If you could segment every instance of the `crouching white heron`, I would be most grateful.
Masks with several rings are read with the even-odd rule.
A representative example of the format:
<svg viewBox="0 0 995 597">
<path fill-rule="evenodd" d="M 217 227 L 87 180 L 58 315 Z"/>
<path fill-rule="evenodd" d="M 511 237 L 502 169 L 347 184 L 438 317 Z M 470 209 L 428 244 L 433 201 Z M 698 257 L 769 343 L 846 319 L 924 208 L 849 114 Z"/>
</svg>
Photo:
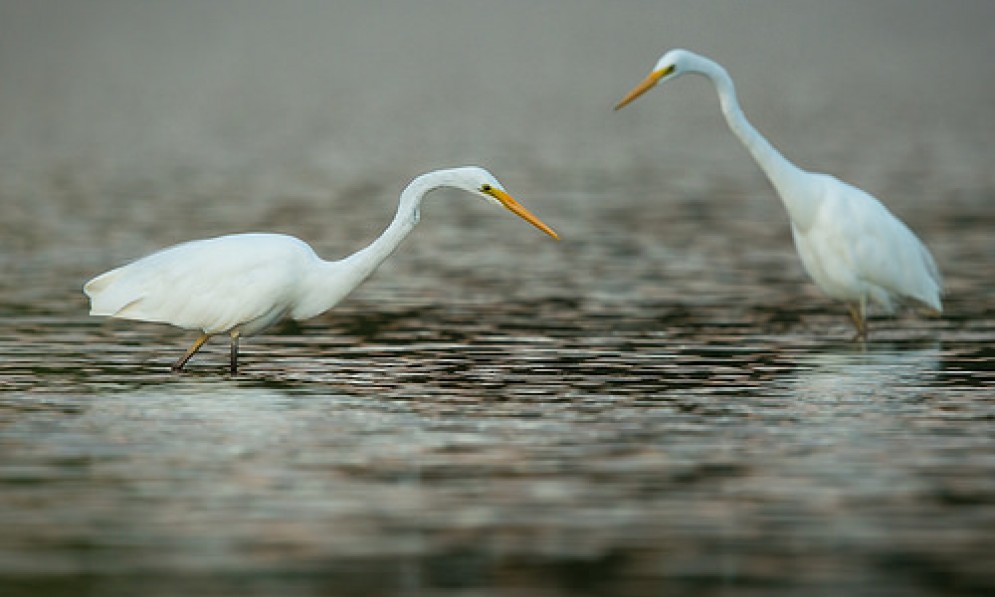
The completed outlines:
<svg viewBox="0 0 995 597">
<path fill-rule="evenodd" d="M 188 361 L 213 335 L 226 334 L 231 338 L 230 372 L 236 374 L 239 337 L 256 334 L 282 319 L 303 320 L 317 316 L 336 305 L 377 269 L 418 223 L 421 201 L 430 191 L 444 186 L 461 189 L 504 207 L 556 239 L 555 232 L 513 199 L 489 172 L 476 166 L 432 171 L 416 178 L 402 191 L 395 217 L 380 237 L 364 249 L 336 262 L 320 259 L 309 245 L 293 236 L 265 233 L 236 234 L 178 244 L 98 276 L 86 283 L 83 291 L 91 298 L 91 315 L 171 324 L 185 329 L 200 330 L 202 334 L 172 367 L 180 371 Z"/>
</svg>

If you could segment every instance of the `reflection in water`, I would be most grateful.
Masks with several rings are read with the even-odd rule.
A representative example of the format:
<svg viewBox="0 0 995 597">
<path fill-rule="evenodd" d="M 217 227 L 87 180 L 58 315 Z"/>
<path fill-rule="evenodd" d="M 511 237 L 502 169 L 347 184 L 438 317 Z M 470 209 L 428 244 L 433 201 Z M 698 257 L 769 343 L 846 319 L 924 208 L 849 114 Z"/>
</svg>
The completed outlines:
<svg viewBox="0 0 995 597">
<path fill-rule="evenodd" d="M 88 578 L 116 578 L 126 593 L 153 576 L 173 590 L 183 581 L 200 590 L 232 591 L 235 573 L 258 591 L 415 591 L 444 587 L 544 587 L 566 595 L 591 585 L 619 589 L 640 578 L 650 587 L 708 588 L 753 584 L 794 589 L 816 582 L 845 592 L 857 586 L 950 586 L 947 575 L 956 572 L 970 588 L 988 577 L 971 566 L 979 537 L 974 531 L 983 510 L 951 505 L 989 503 L 984 459 L 985 407 L 954 392 L 939 395 L 942 348 L 901 344 L 821 346 L 802 339 L 762 337 L 727 306 L 692 311 L 655 303 L 620 312 L 601 305 L 511 302 L 489 308 L 486 322 L 476 317 L 477 307 L 370 313 L 361 326 L 352 319 L 261 339 L 247 353 L 249 376 L 233 380 L 220 376 L 222 348 L 184 376 L 168 374 L 169 354 L 142 357 L 159 328 L 137 328 L 132 345 L 97 367 L 92 353 L 63 351 L 61 369 L 28 369 L 26 356 L 0 364 L 14 378 L 2 400 L 0 487 L 0 573 L 17 575 L 25 592 Z M 62 323 L 19 331 L 39 346 L 61 344 Z M 98 346 L 110 332 L 94 325 L 77 331 L 80 346 Z M 537 311 L 549 315 L 548 332 L 527 324 Z M 54 382 L 47 387 L 30 385 L 27 377 Z M 721 311 L 728 316 L 722 325 L 709 323 Z"/>
<path fill-rule="evenodd" d="M 871 399 L 875 397 L 891 396 L 900 391 L 903 396 L 913 398 L 914 394 L 935 381 L 940 368 L 940 345 L 925 348 L 890 346 L 886 344 L 855 344 L 836 350 L 832 349 L 800 356 L 792 376 L 791 387 L 801 400 L 821 398 L 828 401 L 837 398 L 847 400 Z"/>
<path fill-rule="evenodd" d="M 805 444 L 795 446 L 786 462 L 792 473 L 812 484 L 811 490 L 827 500 L 845 501 L 856 496 L 890 495 L 919 489 L 918 457 L 936 446 L 925 447 L 912 431 L 919 422 L 934 415 L 931 397 L 939 368 L 939 347 L 926 348 L 853 345 L 795 356 L 799 366 L 777 385 L 783 385 L 798 427 L 795 431 L 805 436 Z M 884 533 L 879 520 L 866 526 L 864 533 Z"/>
</svg>

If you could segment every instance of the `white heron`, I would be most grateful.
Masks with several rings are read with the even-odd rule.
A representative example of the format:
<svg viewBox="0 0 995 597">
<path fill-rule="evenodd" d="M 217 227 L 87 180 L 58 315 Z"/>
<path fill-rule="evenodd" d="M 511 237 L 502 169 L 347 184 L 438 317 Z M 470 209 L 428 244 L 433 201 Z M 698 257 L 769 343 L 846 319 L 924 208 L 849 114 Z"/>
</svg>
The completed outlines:
<svg viewBox="0 0 995 597">
<path fill-rule="evenodd" d="M 828 296 L 846 303 L 857 332 L 854 339 L 867 339 L 867 316 L 868 302 L 875 303 L 891 314 L 901 303 L 917 304 L 937 313 L 941 312 L 942 279 L 931 253 L 909 228 L 871 195 L 830 175 L 804 171 L 783 157 L 746 119 L 739 105 L 732 79 L 723 67 L 710 59 L 686 50 L 675 49 L 663 54 L 648 76 L 619 101 L 614 110 L 619 110 L 659 83 L 690 73 L 703 75 L 712 82 L 718 94 L 722 112 L 729 126 L 771 181 L 789 215 L 795 245 L 805 269 L 814 281 Z"/>
<path fill-rule="evenodd" d="M 480 167 L 461 167 L 430 172 L 414 178 L 401 193 L 395 217 L 380 237 L 363 249 L 339 261 L 324 261 L 303 241 L 291 236 L 267 233 L 236 234 L 178 244 L 95 277 L 83 286 L 91 301 L 91 315 L 171 324 L 185 329 L 200 330 L 202 334 L 172 367 L 177 372 L 215 334 L 228 334 L 231 340 L 230 371 L 236 374 L 239 337 L 254 335 L 286 317 L 300 321 L 319 315 L 337 304 L 377 269 L 419 222 L 419 208 L 426 193 L 444 186 L 460 189 L 502 206 L 556 239 L 558 234 L 511 197 L 493 175 Z"/>
</svg>

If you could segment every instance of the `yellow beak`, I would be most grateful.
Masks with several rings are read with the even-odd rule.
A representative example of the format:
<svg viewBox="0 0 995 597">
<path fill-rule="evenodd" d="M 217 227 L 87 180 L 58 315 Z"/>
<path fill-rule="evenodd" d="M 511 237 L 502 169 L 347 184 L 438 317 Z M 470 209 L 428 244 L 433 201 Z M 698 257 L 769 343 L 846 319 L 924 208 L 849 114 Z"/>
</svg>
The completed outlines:
<svg viewBox="0 0 995 597">
<path fill-rule="evenodd" d="M 673 72 L 674 68 L 672 65 L 662 69 L 651 73 L 641 82 L 637 85 L 627 94 L 618 103 L 614 108 L 616 111 L 622 108 L 656 85 L 661 78 Z"/>
<path fill-rule="evenodd" d="M 502 190 L 491 187 L 483 192 L 495 198 L 506 208 L 539 229 L 558 240 L 559 236 L 548 226 L 540 220 L 527 209 L 520 204 L 507 193 Z"/>
</svg>

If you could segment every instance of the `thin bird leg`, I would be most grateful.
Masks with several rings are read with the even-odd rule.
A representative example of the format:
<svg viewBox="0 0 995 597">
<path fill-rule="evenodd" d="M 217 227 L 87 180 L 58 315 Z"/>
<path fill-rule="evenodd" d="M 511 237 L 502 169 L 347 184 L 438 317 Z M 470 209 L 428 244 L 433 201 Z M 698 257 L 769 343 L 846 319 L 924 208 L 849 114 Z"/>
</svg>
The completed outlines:
<svg viewBox="0 0 995 597">
<path fill-rule="evenodd" d="M 210 335 L 206 334 L 202 334 L 185 353 L 177 362 L 171 366 L 172 371 L 181 371 L 187 362 L 209 339 Z"/>
<path fill-rule="evenodd" d="M 856 333 L 852 340 L 854 341 L 863 340 L 867 340 L 868 336 L 868 327 L 866 317 L 866 298 L 862 297 L 859 303 L 852 303 L 848 305 L 850 317 L 853 322 L 856 329 Z"/>
<path fill-rule="evenodd" d="M 236 331 L 231 334 L 230 359 L 230 372 L 232 376 L 237 375 L 237 363 L 238 357 L 239 335 Z"/>
</svg>

